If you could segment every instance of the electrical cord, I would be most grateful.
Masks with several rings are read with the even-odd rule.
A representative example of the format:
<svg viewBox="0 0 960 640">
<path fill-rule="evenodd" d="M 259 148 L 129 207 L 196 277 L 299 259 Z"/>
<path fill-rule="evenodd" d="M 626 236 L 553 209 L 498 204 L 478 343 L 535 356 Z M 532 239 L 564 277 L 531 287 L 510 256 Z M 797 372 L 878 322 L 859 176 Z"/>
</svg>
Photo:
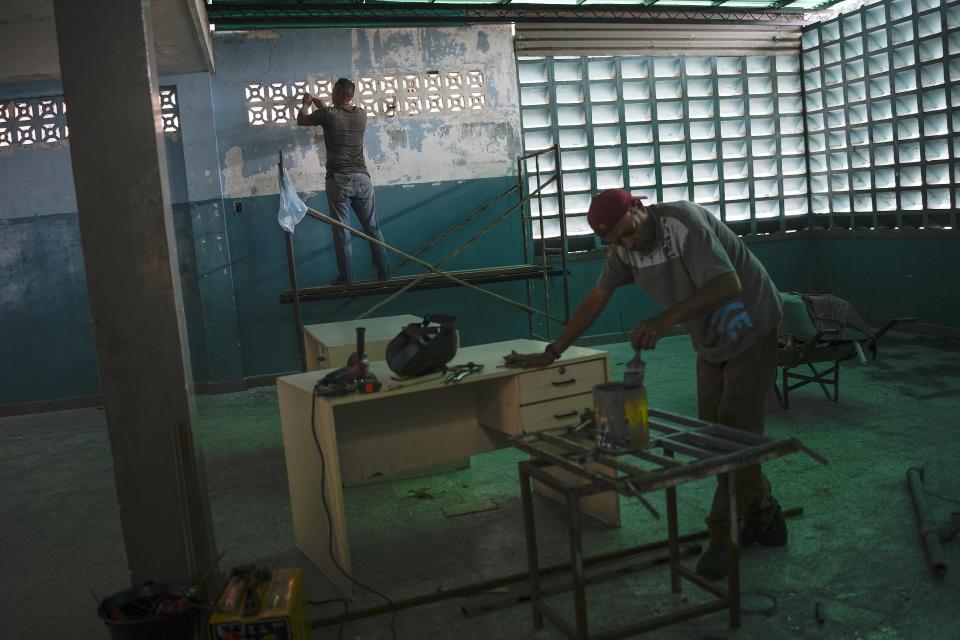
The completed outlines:
<svg viewBox="0 0 960 640">
<path fill-rule="evenodd" d="M 332 517 L 327 498 L 325 484 L 325 456 L 317 434 L 316 425 L 316 398 L 319 397 L 320 383 L 315 384 L 311 401 L 311 433 L 320 457 L 321 465 L 320 469 L 321 475 L 321 493 L 324 510 L 327 518 L 328 536 L 328 552 L 336 568 L 354 585 L 386 601 L 393 608 L 394 604 L 390 598 L 376 590 L 363 584 L 358 581 L 342 567 L 334 554 L 333 545 L 333 536 Z M 396 640 L 395 620 L 396 616 L 395 609 L 390 618 L 391 637 Z M 338 639 L 343 629 L 343 622 L 341 622 Z"/>
<path fill-rule="evenodd" d="M 343 605 L 343 609 L 342 620 L 338 627 L 338 632 L 337 639 L 341 640 L 346 619 L 349 613 L 349 606 L 347 600 L 344 598 L 335 598 L 321 601 L 315 601 L 309 600 L 306 602 L 310 605 L 319 606 L 338 602 Z"/>
</svg>

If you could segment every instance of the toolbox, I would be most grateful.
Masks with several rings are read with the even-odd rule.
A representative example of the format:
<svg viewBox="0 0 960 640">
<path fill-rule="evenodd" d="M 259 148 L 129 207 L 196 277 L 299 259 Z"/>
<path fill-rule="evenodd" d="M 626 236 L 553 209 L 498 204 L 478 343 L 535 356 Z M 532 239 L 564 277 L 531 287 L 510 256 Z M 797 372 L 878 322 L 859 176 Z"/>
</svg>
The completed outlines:
<svg viewBox="0 0 960 640">
<path fill-rule="evenodd" d="M 309 640 L 309 620 L 307 614 L 304 587 L 304 571 L 299 568 L 268 570 L 249 566 L 234 569 L 216 604 L 215 610 L 208 620 L 207 627 L 209 640 Z"/>
</svg>

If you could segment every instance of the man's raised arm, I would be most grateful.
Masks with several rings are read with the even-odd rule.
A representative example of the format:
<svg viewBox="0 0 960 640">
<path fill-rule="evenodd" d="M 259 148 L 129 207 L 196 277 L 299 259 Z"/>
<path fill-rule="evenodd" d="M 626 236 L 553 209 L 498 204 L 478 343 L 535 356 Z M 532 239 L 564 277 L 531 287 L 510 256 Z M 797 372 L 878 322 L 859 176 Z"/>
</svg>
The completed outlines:
<svg viewBox="0 0 960 640">
<path fill-rule="evenodd" d="M 324 108 L 325 104 L 322 99 L 313 96 L 307 93 L 305 93 L 302 99 L 301 106 L 296 118 L 297 125 L 302 126 L 314 126 L 310 120 L 309 111 L 310 106 L 313 105 L 320 109 Z"/>
</svg>

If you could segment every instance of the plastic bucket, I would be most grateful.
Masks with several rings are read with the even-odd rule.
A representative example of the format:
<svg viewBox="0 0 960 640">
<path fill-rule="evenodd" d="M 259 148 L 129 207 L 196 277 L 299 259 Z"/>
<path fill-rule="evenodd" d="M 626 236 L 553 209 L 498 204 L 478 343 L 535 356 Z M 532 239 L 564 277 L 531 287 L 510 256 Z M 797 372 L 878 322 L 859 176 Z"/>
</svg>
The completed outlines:
<svg viewBox="0 0 960 640">
<path fill-rule="evenodd" d="M 196 631 L 196 618 L 193 607 L 195 603 L 188 595 L 191 587 L 184 585 L 159 585 L 147 582 L 113 594 L 102 600 L 97 610 L 99 618 L 107 625 L 113 640 L 194 640 Z"/>
</svg>

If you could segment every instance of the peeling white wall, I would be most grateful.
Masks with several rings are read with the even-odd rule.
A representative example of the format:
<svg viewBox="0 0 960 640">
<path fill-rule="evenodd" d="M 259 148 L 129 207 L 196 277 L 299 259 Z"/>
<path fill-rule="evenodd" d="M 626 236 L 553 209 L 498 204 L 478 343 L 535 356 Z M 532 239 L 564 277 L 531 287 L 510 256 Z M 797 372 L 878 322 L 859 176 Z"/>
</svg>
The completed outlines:
<svg viewBox="0 0 960 640">
<path fill-rule="evenodd" d="M 381 116 L 368 121 L 367 147 L 368 167 L 377 184 L 417 183 L 450 180 L 495 177 L 515 174 L 515 157 L 520 150 L 518 96 L 511 30 L 509 24 L 424 30 L 381 29 L 374 37 L 358 38 L 355 32 L 354 68 L 360 68 L 364 59 L 377 59 L 376 41 L 387 42 L 409 35 L 412 39 L 410 46 L 392 50 L 386 59 L 377 61 L 370 71 L 372 75 L 390 75 L 423 70 L 456 71 L 481 70 L 485 76 L 485 109 L 445 113 L 440 117 L 398 115 L 392 118 Z"/>
<path fill-rule="evenodd" d="M 227 65 L 218 57 L 218 69 L 236 67 L 220 92 L 242 102 L 242 87 L 249 82 L 311 80 L 320 77 L 350 76 L 356 83 L 362 77 L 400 76 L 413 73 L 480 70 L 483 74 L 485 103 L 482 109 L 414 115 L 401 112 L 391 118 L 381 114 L 369 117 L 365 139 L 365 158 L 375 186 L 420 184 L 516 175 L 516 157 L 521 151 L 518 92 L 511 29 L 508 24 L 445 28 L 367 29 L 260 32 L 232 36 L 230 55 L 238 58 L 242 52 L 256 58 L 258 48 L 269 47 L 271 63 L 265 70 L 244 70 L 239 61 Z M 241 122 L 224 121 L 230 114 L 239 115 L 233 104 L 217 118 L 217 129 L 227 135 L 220 136 L 225 198 L 277 194 L 276 149 L 283 149 L 285 166 L 298 190 L 305 195 L 324 190 L 325 152 L 321 128 L 307 130 L 294 124 L 251 126 L 245 119 Z M 318 48 L 323 49 L 326 36 L 330 49 L 340 47 L 341 62 L 326 69 L 316 62 Z M 284 78 L 279 67 L 283 60 L 296 60 L 299 67 L 308 70 L 301 75 L 288 69 Z M 350 51 L 342 52 L 345 43 L 351 43 Z"/>
<path fill-rule="evenodd" d="M 279 194 L 278 172 L 275 165 L 268 169 L 252 173 L 247 172 L 244 150 L 241 146 L 233 146 L 226 150 L 223 165 L 224 198 L 248 197 Z M 314 146 L 304 147 L 298 144 L 287 144 L 284 153 L 284 168 L 303 199 L 324 188 L 325 167 L 321 164 Z"/>
</svg>

